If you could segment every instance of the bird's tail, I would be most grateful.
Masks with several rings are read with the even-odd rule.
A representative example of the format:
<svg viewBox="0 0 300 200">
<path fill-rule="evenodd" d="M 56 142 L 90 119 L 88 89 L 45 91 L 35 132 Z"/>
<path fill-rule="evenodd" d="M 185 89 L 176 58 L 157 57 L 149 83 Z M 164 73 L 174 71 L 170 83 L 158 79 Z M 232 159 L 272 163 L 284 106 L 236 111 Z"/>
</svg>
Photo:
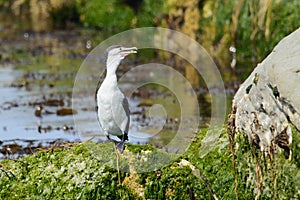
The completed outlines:
<svg viewBox="0 0 300 200">
<path fill-rule="evenodd" d="M 120 153 L 124 153 L 123 152 L 125 148 L 125 141 L 114 141 L 115 145 L 117 149 Z"/>
</svg>

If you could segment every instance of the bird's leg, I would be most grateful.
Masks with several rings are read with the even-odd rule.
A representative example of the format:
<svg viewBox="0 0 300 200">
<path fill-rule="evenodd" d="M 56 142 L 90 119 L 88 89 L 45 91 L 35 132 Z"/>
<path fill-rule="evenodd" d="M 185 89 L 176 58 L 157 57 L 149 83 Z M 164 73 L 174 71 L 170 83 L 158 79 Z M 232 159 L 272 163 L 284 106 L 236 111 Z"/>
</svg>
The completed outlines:
<svg viewBox="0 0 300 200">
<path fill-rule="evenodd" d="M 125 149 L 125 134 L 127 133 L 123 133 L 122 139 L 123 145 L 124 145 L 123 150 Z"/>
<path fill-rule="evenodd" d="M 120 174 L 119 165 L 119 155 L 118 151 L 116 147 L 116 144 L 114 144 L 114 146 L 116 157 L 116 164 L 118 176 L 118 182 L 120 186 L 121 184 Z"/>
</svg>

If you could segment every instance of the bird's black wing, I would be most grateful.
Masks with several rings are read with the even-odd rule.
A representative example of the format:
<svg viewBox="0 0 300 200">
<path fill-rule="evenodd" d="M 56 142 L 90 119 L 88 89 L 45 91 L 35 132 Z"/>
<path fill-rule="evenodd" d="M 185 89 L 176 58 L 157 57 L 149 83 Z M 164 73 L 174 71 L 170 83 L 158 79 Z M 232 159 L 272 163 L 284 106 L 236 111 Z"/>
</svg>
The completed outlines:
<svg viewBox="0 0 300 200">
<path fill-rule="evenodd" d="M 123 141 L 126 140 L 128 140 L 128 133 L 130 122 L 130 113 L 128 100 L 124 95 L 124 98 L 122 104 L 124 110 L 126 114 L 128 120 L 124 131 L 124 136 Z"/>
<path fill-rule="evenodd" d="M 115 122 L 118 126 L 120 130 L 121 131 L 119 136 L 118 137 L 122 140 L 124 140 L 128 138 L 127 134 L 128 134 L 129 127 L 130 121 L 130 117 L 129 106 L 128 101 L 124 94 L 119 90 L 115 92 L 112 101 L 112 107 L 113 117 Z"/>
</svg>

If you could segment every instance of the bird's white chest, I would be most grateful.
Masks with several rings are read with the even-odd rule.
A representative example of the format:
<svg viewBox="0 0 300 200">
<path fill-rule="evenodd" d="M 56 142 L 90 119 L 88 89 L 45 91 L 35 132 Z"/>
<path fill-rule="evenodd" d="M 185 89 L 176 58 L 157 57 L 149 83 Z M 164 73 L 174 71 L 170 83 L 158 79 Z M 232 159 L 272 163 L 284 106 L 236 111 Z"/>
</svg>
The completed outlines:
<svg viewBox="0 0 300 200">
<path fill-rule="evenodd" d="M 118 113 L 116 113 L 116 107 L 118 107 L 119 102 L 116 102 L 116 94 L 122 93 L 121 92 L 117 86 L 112 84 L 108 85 L 105 83 L 108 83 L 104 81 L 97 93 L 98 116 L 101 126 L 106 134 L 114 134 L 118 135 L 122 134 L 122 131 L 120 126 L 117 122 L 119 121 L 117 120 L 116 120 Z"/>
<path fill-rule="evenodd" d="M 99 90 L 98 89 L 97 97 L 98 113 L 101 125 L 102 124 L 106 124 L 112 121 L 113 121 L 113 94 L 112 90 L 109 90 L 101 86 Z M 103 121 L 104 123 L 101 122 Z"/>
</svg>

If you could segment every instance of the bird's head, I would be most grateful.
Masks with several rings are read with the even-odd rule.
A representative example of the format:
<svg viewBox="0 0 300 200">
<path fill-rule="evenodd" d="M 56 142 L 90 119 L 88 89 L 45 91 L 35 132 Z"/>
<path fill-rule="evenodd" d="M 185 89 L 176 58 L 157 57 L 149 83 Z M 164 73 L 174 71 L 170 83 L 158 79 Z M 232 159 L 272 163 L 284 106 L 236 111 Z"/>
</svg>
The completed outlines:
<svg viewBox="0 0 300 200">
<path fill-rule="evenodd" d="M 130 47 L 128 48 L 117 45 L 114 45 L 107 48 L 105 54 L 105 60 L 107 65 L 111 63 L 112 64 L 119 65 L 120 62 L 128 55 L 133 53 L 137 53 L 137 48 L 135 47 Z"/>
</svg>

